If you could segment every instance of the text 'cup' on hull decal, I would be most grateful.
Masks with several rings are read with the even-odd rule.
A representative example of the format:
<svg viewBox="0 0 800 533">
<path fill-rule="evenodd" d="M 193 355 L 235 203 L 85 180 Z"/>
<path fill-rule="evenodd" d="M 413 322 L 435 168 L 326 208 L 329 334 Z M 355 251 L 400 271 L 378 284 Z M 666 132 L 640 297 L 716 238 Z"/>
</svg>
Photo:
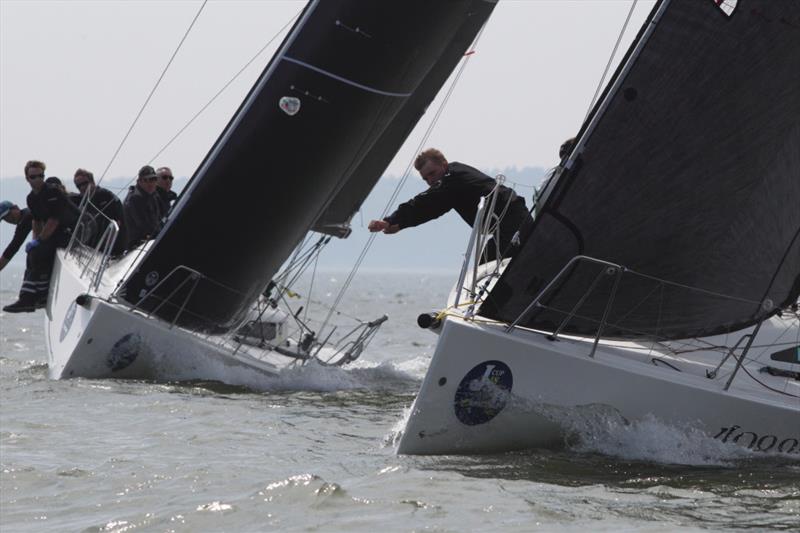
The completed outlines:
<svg viewBox="0 0 800 533">
<path fill-rule="evenodd" d="M 492 360 L 481 363 L 471 369 L 460 382 L 454 398 L 454 407 L 456 416 L 463 424 L 472 426 L 482 424 L 491 420 L 504 408 L 509 398 L 513 383 L 513 377 L 510 369 L 504 362 Z"/>
</svg>

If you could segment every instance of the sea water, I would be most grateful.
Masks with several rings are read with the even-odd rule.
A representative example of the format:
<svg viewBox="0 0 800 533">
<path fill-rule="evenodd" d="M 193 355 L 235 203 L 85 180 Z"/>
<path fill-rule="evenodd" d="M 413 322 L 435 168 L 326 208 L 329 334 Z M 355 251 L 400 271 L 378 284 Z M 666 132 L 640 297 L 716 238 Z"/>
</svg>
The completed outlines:
<svg viewBox="0 0 800 533">
<path fill-rule="evenodd" d="M 0 528 L 3 532 L 82 531 L 569 531 L 670 530 L 800 529 L 800 466 L 796 458 L 752 453 L 716 442 L 688 428 L 673 428 L 653 419 L 626 425 L 611 414 L 574 420 L 583 437 L 556 450 L 537 450 L 491 455 L 419 457 L 398 456 L 394 448 L 435 346 L 436 336 L 415 326 L 416 315 L 440 308 L 456 276 L 451 274 L 372 272 L 359 275 L 343 300 L 342 311 L 369 321 L 385 313 L 390 318 L 358 361 L 345 369 L 310 365 L 287 370 L 249 390 L 212 383 L 158 383 L 104 380 L 49 381 L 42 328 L 43 312 L 0 316 Z M 326 272 L 315 279 L 312 300 L 333 302 L 348 273 Z M 2 304 L 14 300 L 22 272 L 12 265 L 0 275 Z"/>
</svg>

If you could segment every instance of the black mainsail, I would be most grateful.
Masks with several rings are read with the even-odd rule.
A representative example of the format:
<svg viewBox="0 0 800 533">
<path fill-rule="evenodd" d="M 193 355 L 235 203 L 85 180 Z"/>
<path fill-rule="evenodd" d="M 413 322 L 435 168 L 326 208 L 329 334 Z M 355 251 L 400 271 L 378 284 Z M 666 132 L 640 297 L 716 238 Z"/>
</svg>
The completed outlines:
<svg viewBox="0 0 800 533">
<path fill-rule="evenodd" d="M 589 291 L 564 331 L 595 335 L 613 292 L 603 336 L 626 338 L 649 336 L 671 339 L 705 336 L 744 329 L 796 301 L 800 292 L 800 23 L 800 1 L 744 0 L 722 6 L 715 0 L 674 0 L 657 3 L 648 21 L 579 135 L 578 147 L 558 180 L 553 184 L 521 252 L 511 262 L 480 309 L 479 315 L 507 322 L 515 321 L 545 286 L 577 255 L 586 255 L 625 266 L 632 271 L 604 276 L 602 264 L 578 263 L 555 282 L 535 309 L 526 314 L 520 325 L 549 331 L 557 327 Z"/>
<path fill-rule="evenodd" d="M 335 197 L 350 181 L 357 183 L 354 202 L 348 200 L 346 210 L 356 210 L 492 12 L 494 0 L 456 0 L 436 3 L 425 0 L 387 0 L 379 2 L 341 0 L 333 2 L 311 1 L 189 183 L 164 229 L 123 287 L 126 300 L 161 317 L 189 328 L 223 330 L 234 327 L 286 258 Z M 201 273 L 203 280 L 196 283 L 191 270 Z M 334 224 L 344 221 L 337 211 Z"/>
</svg>

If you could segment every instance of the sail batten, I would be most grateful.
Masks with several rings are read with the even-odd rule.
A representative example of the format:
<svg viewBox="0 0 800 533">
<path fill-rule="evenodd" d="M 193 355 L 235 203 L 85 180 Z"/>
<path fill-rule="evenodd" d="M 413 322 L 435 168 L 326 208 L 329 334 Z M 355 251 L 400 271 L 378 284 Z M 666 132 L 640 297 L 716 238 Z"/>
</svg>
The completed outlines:
<svg viewBox="0 0 800 533">
<path fill-rule="evenodd" d="M 748 8 L 728 16 L 712 1 L 676 0 L 657 6 L 659 18 L 627 70 L 611 81 L 619 90 L 607 91 L 591 128 L 583 127 L 575 160 L 552 187 L 525 245 L 503 274 L 479 314 L 510 323 L 576 254 L 594 257 L 652 276 L 651 281 L 631 275 L 621 277 L 603 334 L 610 337 L 653 336 L 672 339 L 705 336 L 743 329 L 797 300 L 800 289 L 800 208 L 800 87 L 797 82 L 797 67 L 800 63 L 800 32 L 785 21 L 800 20 L 800 2 L 748 1 Z M 597 272 L 587 265 L 579 265 L 554 289 L 537 312 L 532 313 L 522 325 L 548 330 L 560 324 L 588 289 Z M 602 281 L 564 331 L 594 335 L 613 290 L 612 279 Z M 680 286 L 702 288 L 693 292 Z"/>
<path fill-rule="evenodd" d="M 365 85 L 327 71 L 323 69 L 302 61 L 286 56 L 281 59 L 304 67 L 327 76 L 338 81 L 345 83 L 366 91 L 381 95 L 401 98 L 405 98 L 413 94 L 410 92 L 393 92 L 379 89 Z"/>
</svg>

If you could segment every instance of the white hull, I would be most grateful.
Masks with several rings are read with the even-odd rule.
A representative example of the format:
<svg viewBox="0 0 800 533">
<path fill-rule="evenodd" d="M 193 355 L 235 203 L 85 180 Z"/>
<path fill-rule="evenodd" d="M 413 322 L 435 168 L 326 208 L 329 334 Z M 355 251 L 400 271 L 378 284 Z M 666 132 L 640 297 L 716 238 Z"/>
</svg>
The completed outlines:
<svg viewBox="0 0 800 533">
<path fill-rule="evenodd" d="M 621 416 L 629 422 L 653 416 L 667 424 L 700 429 L 710 437 L 759 450 L 800 455 L 800 381 L 758 372 L 766 364 L 774 364 L 767 355 L 761 361 L 746 362 L 743 368 L 763 382 L 794 397 L 770 391 L 739 370 L 728 391 L 723 390 L 735 364 L 732 357 L 712 380 L 704 375 L 723 359 L 719 353 L 693 353 L 691 361 L 630 343 L 600 343 L 594 358 L 589 356 L 593 339 L 563 338 L 552 342 L 544 334 L 519 328 L 507 334 L 504 325 L 472 322 L 458 317 L 446 318 L 434 356 L 400 441 L 399 454 L 487 453 L 561 444 L 570 432 L 579 428 L 576 422 L 589 414 Z M 794 319 L 792 332 L 784 340 L 797 341 L 797 323 Z M 783 366 L 797 370 L 800 365 Z"/>
<path fill-rule="evenodd" d="M 74 377 L 136 379 L 164 381 L 208 380 L 256 388 L 265 377 L 273 376 L 292 359 L 286 357 L 236 345 L 226 338 L 200 335 L 171 325 L 157 318 L 149 317 L 110 297 L 118 280 L 134 259 L 130 258 L 108 268 L 99 287 L 91 291 L 80 266 L 59 249 L 55 262 L 45 321 L 45 335 L 48 349 L 50 378 L 61 379 Z M 81 306 L 76 300 L 82 295 L 90 295 Z"/>
</svg>

